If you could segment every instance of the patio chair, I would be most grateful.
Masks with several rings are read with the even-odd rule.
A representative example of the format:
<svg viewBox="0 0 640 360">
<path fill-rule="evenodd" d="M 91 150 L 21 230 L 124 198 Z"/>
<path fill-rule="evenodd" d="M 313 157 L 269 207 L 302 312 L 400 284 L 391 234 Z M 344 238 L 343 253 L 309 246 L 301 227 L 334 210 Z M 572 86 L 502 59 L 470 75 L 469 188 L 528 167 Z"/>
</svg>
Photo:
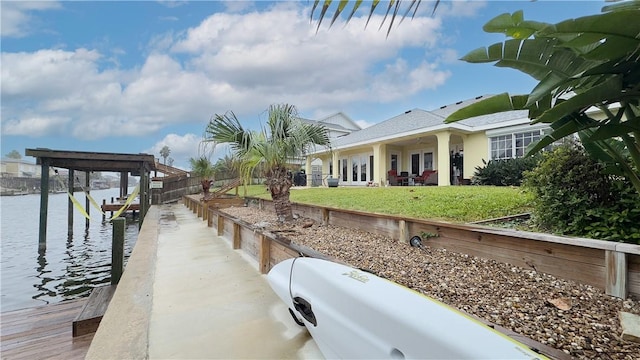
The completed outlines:
<svg viewBox="0 0 640 360">
<path fill-rule="evenodd" d="M 397 171 L 395 170 L 389 170 L 388 173 L 388 177 L 389 185 L 392 186 L 397 186 L 398 184 L 398 180 Z"/>
<path fill-rule="evenodd" d="M 431 175 L 436 173 L 438 171 L 434 170 L 424 170 L 421 175 L 414 178 L 414 182 L 415 184 L 419 184 L 426 185 L 427 183 L 427 181 Z"/>
</svg>

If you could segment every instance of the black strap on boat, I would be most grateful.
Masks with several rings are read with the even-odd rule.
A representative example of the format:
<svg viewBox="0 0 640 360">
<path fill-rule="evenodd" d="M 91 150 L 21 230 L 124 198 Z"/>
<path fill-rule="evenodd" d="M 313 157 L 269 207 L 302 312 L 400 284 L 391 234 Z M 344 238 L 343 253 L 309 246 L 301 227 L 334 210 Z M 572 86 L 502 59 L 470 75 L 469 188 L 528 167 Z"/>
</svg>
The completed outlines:
<svg viewBox="0 0 640 360">
<path fill-rule="evenodd" d="M 304 319 L 311 323 L 315 326 L 317 326 L 317 321 L 313 312 L 311 304 L 308 301 L 301 297 L 293 297 L 292 288 L 291 290 L 292 282 L 293 268 L 298 257 L 293 259 L 290 270 L 289 279 L 289 291 L 291 299 L 295 309 L 299 312 Z M 305 326 L 296 316 L 291 308 L 288 309 L 290 313 L 298 325 Z"/>
<path fill-rule="evenodd" d="M 297 324 L 304 327 L 306 325 L 301 321 L 300 321 L 291 308 L 288 308 L 289 312 L 296 323 Z"/>
</svg>

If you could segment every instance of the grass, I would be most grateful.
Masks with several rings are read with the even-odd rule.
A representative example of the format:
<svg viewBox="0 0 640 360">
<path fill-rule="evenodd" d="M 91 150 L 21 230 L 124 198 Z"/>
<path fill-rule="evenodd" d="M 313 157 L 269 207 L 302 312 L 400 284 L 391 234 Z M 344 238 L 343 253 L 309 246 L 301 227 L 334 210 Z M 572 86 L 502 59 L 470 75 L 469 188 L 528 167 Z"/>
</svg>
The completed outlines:
<svg viewBox="0 0 640 360">
<path fill-rule="evenodd" d="M 427 186 L 417 187 L 378 187 L 298 188 L 292 188 L 290 198 L 292 202 L 355 210 L 404 216 L 409 217 L 463 223 L 476 221 L 505 216 L 514 215 L 530 211 L 530 198 L 518 188 L 506 187 L 478 186 L 455 186 L 443 187 Z M 247 195 L 270 199 L 270 195 L 266 190 L 265 186 L 256 185 L 247 187 Z M 243 195 L 244 191 L 240 189 L 239 194 Z"/>
</svg>

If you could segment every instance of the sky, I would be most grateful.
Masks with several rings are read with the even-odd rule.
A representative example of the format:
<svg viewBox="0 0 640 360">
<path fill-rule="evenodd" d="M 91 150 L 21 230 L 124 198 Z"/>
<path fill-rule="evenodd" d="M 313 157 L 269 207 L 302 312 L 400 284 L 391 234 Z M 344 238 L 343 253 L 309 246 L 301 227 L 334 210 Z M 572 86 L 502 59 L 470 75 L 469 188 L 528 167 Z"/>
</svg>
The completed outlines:
<svg viewBox="0 0 640 360">
<path fill-rule="evenodd" d="M 317 20 L 310 21 L 311 1 L 0 1 L 1 94 L 1 156 L 16 150 L 24 156 L 25 148 L 122 153 L 148 153 L 160 158 L 160 148 L 169 146 L 174 165 L 188 170 L 188 158 L 206 156 L 214 161 L 228 152 L 225 147 L 212 148 L 201 143 L 211 117 L 232 111 L 247 129 L 260 130 L 270 104 L 295 104 L 301 117 L 319 120 L 341 111 L 364 128 L 416 108 L 429 110 L 481 95 L 503 93 L 529 93 L 536 81 L 516 71 L 487 64 L 471 64 L 458 60 L 471 50 L 505 40 L 504 35 L 484 33 L 481 26 L 499 14 L 523 10 L 526 19 L 551 23 L 599 13 L 605 2 L 596 0 L 548 1 L 442 1 L 433 15 L 433 2 L 423 1 L 415 17 L 405 19 L 386 36 L 386 24 L 380 29 L 383 13 L 379 11 L 365 28 L 369 5 L 366 1 L 349 23 L 339 18 L 331 28 L 326 20 L 316 31 Z"/>
</svg>

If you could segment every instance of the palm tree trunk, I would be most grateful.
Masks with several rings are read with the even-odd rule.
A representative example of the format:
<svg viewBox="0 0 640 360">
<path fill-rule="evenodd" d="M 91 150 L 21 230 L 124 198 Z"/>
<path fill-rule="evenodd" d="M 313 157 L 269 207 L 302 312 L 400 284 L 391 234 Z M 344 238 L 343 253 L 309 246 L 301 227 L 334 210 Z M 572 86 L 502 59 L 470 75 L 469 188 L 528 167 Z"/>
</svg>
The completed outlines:
<svg viewBox="0 0 640 360">
<path fill-rule="evenodd" d="M 290 201 L 290 189 L 292 185 L 292 181 L 288 175 L 286 168 L 281 167 L 273 170 L 271 178 L 266 181 L 274 204 L 274 208 L 279 221 L 292 221 L 293 219 L 292 209 Z"/>
<path fill-rule="evenodd" d="M 203 179 L 202 181 L 201 179 L 201 184 L 203 191 L 204 200 L 207 200 L 210 194 L 209 190 L 210 190 L 211 185 L 211 181 L 208 179 Z"/>
</svg>

